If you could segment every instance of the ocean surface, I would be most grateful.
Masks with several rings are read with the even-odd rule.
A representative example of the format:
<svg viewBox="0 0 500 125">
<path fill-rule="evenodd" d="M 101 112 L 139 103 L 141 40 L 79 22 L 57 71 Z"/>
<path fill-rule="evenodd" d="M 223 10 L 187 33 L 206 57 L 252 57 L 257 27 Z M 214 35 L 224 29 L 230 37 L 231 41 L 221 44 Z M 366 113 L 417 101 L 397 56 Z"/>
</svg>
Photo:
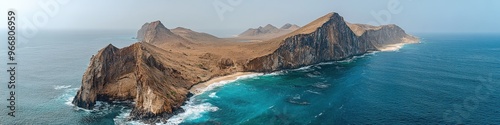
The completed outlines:
<svg viewBox="0 0 500 125">
<path fill-rule="evenodd" d="M 488 34 L 414 34 L 423 40 L 418 44 L 409 44 L 396 51 L 374 52 L 343 61 L 327 62 L 297 69 L 287 70 L 266 74 L 254 74 L 241 77 L 237 80 L 223 82 L 215 84 L 202 94 L 194 96 L 182 107 L 186 110 L 168 120 L 174 124 L 286 124 L 458 124 L 500 124 L 500 35 Z M 142 124 L 138 121 L 124 121 L 130 110 L 130 102 L 118 102 L 111 104 L 99 102 L 94 110 L 86 110 L 75 107 L 71 101 L 81 84 L 81 78 L 93 54 L 110 43 L 118 47 L 123 47 L 134 43 L 135 32 L 111 31 L 88 31 L 70 32 L 53 31 L 41 33 L 18 46 L 18 69 L 16 89 L 16 118 L 8 117 L 6 85 L 0 87 L 0 124 Z M 6 83 L 7 72 L 0 72 L 1 80 Z M 2 54 L 0 64 L 6 64 L 6 54 Z M 5 71 L 7 67 L 1 67 Z"/>
</svg>

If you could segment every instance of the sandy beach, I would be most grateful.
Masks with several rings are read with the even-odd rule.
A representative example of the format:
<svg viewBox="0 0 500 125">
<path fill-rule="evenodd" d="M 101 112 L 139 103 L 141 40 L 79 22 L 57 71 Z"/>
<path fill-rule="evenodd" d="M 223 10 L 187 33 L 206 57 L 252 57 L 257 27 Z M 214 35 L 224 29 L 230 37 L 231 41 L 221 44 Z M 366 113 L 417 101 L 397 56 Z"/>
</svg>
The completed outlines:
<svg viewBox="0 0 500 125">
<path fill-rule="evenodd" d="M 238 72 L 236 73 L 224 76 L 217 77 L 213 78 L 208 81 L 194 85 L 189 91 L 195 95 L 201 94 L 202 93 L 211 85 L 215 83 L 218 83 L 224 81 L 230 81 L 238 79 L 241 75 L 242 76 L 253 74 L 257 74 L 253 72 Z"/>
<path fill-rule="evenodd" d="M 381 48 L 378 49 L 381 51 L 396 51 L 400 49 L 406 44 L 408 43 L 399 43 L 397 44 L 393 44 L 387 45 Z"/>
</svg>

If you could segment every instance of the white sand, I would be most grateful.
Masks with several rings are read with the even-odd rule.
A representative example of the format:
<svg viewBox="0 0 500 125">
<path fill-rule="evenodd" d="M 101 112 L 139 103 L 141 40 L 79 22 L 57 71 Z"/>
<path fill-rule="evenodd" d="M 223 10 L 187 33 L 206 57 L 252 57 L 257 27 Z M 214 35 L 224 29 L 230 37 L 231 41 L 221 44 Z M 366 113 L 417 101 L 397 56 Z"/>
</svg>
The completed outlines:
<svg viewBox="0 0 500 125">
<path fill-rule="evenodd" d="M 399 43 L 397 44 L 393 44 L 387 45 L 378 49 L 381 51 L 396 51 L 402 48 L 406 43 Z"/>
<path fill-rule="evenodd" d="M 240 76 L 251 75 L 249 74 L 254 74 L 256 73 L 248 72 L 238 72 L 236 73 L 224 76 L 212 78 L 211 80 L 201 83 L 194 85 L 189 91 L 195 95 L 201 94 L 202 93 L 211 85 L 215 83 L 219 83 L 225 81 L 230 81 L 237 80 Z"/>
</svg>

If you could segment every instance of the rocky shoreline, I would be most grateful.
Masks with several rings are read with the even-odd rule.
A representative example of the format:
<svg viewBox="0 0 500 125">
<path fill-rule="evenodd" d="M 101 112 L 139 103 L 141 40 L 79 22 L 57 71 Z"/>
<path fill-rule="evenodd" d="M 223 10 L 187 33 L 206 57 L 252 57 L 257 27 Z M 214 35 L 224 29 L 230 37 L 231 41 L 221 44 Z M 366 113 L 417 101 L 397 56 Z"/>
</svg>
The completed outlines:
<svg viewBox="0 0 500 125">
<path fill-rule="evenodd" d="M 230 38 L 218 38 L 209 34 L 196 32 L 185 28 L 168 29 L 159 21 L 144 24 L 138 32 L 137 38 L 142 41 L 120 49 L 110 45 L 102 49 L 91 58 L 89 66 L 83 76 L 82 85 L 72 102 L 77 106 L 88 109 L 92 108 L 96 101 L 118 101 L 133 100 L 135 104 L 129 117 L 133 120 L 139 120 L 149 123 L 165 122 L 171 116 L 182 111 L 181 107 L 192 94 L 194 89 L 202 88 L 209 85 L 210 80 L 216 80 L 223 76 L 234 78 L 231 74 L 243 72 L 254 72 L 267 73 L 280 70 L 297 68 L 329 61 L 336 61 L 373 51 L 383 50 L 387 45 L 418 42 L 418 38 L 408 35 L 399 27 L 395 25 L 373 26 L 361 24 L 351 24 L 344 21 L 343 17 L 335 13 L 330 13 L 290 33 L 261 42 L 234 42 L 238 39 Z"/>
</svg>

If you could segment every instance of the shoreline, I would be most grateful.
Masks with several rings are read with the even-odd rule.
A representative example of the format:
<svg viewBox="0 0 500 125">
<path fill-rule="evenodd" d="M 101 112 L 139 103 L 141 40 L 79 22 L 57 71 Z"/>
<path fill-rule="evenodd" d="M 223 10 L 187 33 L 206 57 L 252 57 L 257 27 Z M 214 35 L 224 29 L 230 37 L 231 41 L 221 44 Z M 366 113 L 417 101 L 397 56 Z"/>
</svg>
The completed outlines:
<svg viewBox="0 0 500 125">
<path fill-rule="evenodd" d="M 379 51 L 383 51 L 381 52 L 388 51 L 397 51 L 404 47 L 405 45 L 410 44 L 420 43 L 420 40 L 419 39 L 415 40 L 411 40 L 411 39 L 404 38 L 402 43 L 390 44 L 384 46 L 380 48 L 379 47 Z"/>
<path fill-rule="evenodd" d="M 223 86 L 228 83 L 230 83 L 242 78 L 247 78 L 247 76 L 252 77 L 252 76 L 261 74 L 263 73 L 255 72 L 236 72 L 231 74 L 215 77 L 207 81 L 203 82 L 201 82 L 192 86 L 189 90 L 189 92 L 193 94 L 190 98 L 190 99 L 186 101 L 187 102 L 183 104 L 183 106 L 184 112 L 173 115 L 167 121 L 171 123 L 182 123 L 183 121 L 187 116 L 183 114 L 184 113 L 188 110 L 193 110 L 190 108 L 195 108 L 196 110 L 196 105 L 192 105 L 190 102 L 192 98 L 196 96 L 204 93 L 211 90 L 216 87 Z M 407 42 L 404 43 L 390 44 L 384 47 L 377 52 L 390 51 L 396 51 L 400 49 L 405 45 L 407 44 L 420 43 L 418 42 L 410 42 L 406 43 Z M 317 64 L 313 64 L 297 68 L 291 69 L 287 69 L 289 70 L 293 70 L 306 68 L 314 65 L 318 65 L 322 63 L 327 63 L 332 61 L 328 61 L 326 62 L 322 62 Z M 341 61 L 352 60 L 356 58 L 363 57 L 367 54 L 371 52 L 367 52 L 359 56 L 353 56 L 347 59 Z M 193 113 L 192 111 L 188 111 L 189 113 Z M 189 108 L 185 108 L 184 106 L 188 107 Z M 200 111 L 203 112 L 207 112 L 205 111 Z M 178 116 L 181 115 L 182 114 L 182 116 Z M 208 107 L 211 108 L 213 107 Z"/>
<path fill-rule="evenodd" d="M 198 95 L 203 93 L 212 85 L 226 81 L 228 82 L 232 82 L 236 80 L 240 77 L 242 76 L 254 74 L 258 74 L 258 72 L 237 72 L 232 74 L 221 76 L 215 77 L 207 81 L 203 82 L 197 84 L 192 86 L 188 91 L 194 95 Z M 391 51 L 397 51 L 402 48 L 403 48 L 404 45 L 408 44 L 419 43 L 414 41 L 412 42 L 407 42 L 392 44 L 387 45 L 379 49 L 380 52 Z"/>
<path fill-rule="evenodd" d="M 252 72 L 237 72 L 232 74 L 216 77 L 215 77 L 205 82 L 200 83 L 193 86 L 189 89 L 189 92 L 193 94 L 193 95 L 197 95 L 201 94 L 207 90 L 208 87 L 212 85 L 218 83 L 222 82 L 227 81 L 231 82 L 238 79 L 239 77 L 247 75 L 256 74 L 258 73 Z"/>
<path fill-rule="evenodd" d="M 409 43 L 398 43 L 396 44 L 390 44 L 383 47 L 379 48 L 380 51 L 396 51 L 400 49 L 405 45 Z"/>
</svg>

